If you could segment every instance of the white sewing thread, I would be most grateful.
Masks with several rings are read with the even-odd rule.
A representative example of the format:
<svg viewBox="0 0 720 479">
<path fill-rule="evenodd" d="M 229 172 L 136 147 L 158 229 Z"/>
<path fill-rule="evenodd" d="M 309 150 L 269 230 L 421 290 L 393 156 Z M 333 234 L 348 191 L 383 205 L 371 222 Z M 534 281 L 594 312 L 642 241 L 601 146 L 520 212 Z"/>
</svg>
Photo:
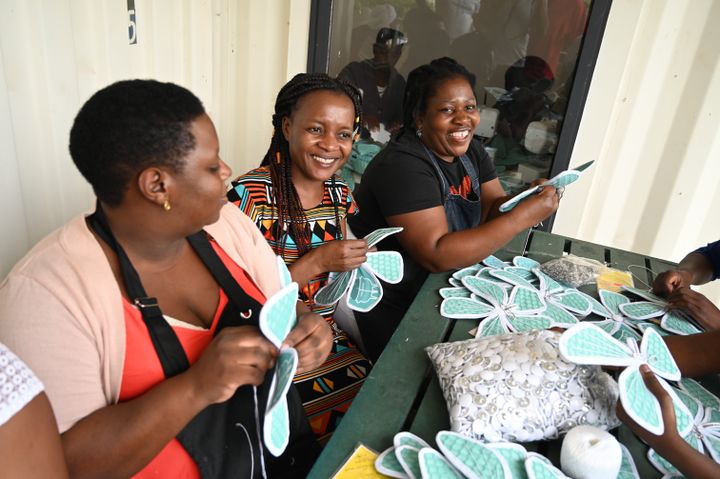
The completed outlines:
<svg viewBox="0 0 720 479">
<path fill-rule="evenodd" d="M 622 463 L 622 451 L 619 443 L 616 438 L 607 432 L 593 426 L 581 425 L 570 430 L 565 437 L 562 444 L 560 459 L 562 471 L 569 476 L 578 479 L 604 479 L 617 477 Z"/>
</svg>

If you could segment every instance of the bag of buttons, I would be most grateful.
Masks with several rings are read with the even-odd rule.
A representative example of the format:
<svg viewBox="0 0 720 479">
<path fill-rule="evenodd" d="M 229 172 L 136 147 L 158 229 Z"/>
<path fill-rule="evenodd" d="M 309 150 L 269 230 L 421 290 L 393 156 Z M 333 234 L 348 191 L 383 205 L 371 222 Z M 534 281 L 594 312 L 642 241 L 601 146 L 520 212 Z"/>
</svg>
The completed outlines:
<svg viewBox="0 0 720 479">
<path fill-rule="evenodd" d="M 563 360 L 558 349 L 559 333 L 547 330 L 536 330 L 433 345 L 426 348 L 437 374 L 449 412 L 451 429 L 466 436 L 488 442 L 526 442 L 556 439 L 577 425 L 587 424 L 606 430 L 617 427 L 620 423 L 615 414 L 615 407 L 618 397 L 618 386 L 612 377 L 596 366 L 577 365 Z"/>
</svg>

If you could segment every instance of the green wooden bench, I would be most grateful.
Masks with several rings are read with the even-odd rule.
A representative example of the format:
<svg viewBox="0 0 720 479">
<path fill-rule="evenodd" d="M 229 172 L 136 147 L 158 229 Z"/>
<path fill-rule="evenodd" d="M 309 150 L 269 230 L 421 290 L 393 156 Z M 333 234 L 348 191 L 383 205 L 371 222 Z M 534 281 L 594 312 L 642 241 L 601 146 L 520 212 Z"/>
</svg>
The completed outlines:
<svg viewBox="0 0 720 479">
<path fill-rule="evenodd" d="M 440 297 L 437 292 L 439 288 L 447 286 L 449 274 L 443 273 L 429 276 L 355 400 L 310 473 L 310 478 L 330 478 L 341 466 L 359 442 L 379 452 L 391 446 L 394 435 L 400 431 L 409 430 L 434 445 L 434 437 L 438 430 L 449 429 L 448 411 L 436 377 L 424 348 L 434 343 L 470 339 L 469 330 L 476 326 L 477 321 L 444 319 L 439 313 Z M 495 255 L 504 260 L 509 260 L 516 256 L 526 256 L 542 263 L 569 253 L 605 262 L 618 269 L 631 270 L 639 283 L 652 284 L 653 275 L 675 267 L 674 263 L 548 233 L 530 230 L 520 234 Z M 647 447 L 625 426 L 616 430 L 617 437 L 632 453 L 642 478 L 662 477 L 646 459 Z M 561 440 L 524 444 L 526 448 L 543 454 L 558 465 Z M 587 293 L 597 295 L 597 289 L 593 286 L 580 288 Z M 717 392 L 720 388 L 710 387 Z"/>
</svg>

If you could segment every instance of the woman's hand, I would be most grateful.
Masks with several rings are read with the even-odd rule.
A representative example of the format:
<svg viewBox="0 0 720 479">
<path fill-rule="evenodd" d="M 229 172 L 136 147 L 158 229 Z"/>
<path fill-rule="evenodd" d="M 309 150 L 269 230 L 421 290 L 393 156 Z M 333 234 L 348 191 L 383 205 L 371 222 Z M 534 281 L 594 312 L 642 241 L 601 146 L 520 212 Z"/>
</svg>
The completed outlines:
<svg viewBox="0 0 720 479">
<path fill-rule="evenodd" d="M 674 290 L 667 299 L 671 308 L 681 308 L 689 311 L 693 318 L 699 323 L 708 331 L 720 329 L 720 310 L 704 295 L 685 286 Z"/>
<path fill-rule="evenodd" d="M 686 477 L 700 479 L 720 477 L 720 465 L 716 464 L 714 460 L 696 450 L 677 434 L 676 419 L 672 399 L 659 382 L 648 366 L 644 364 L 639 367 L 645 384 L 659 402 L 664 424 L 664 433 L 659 436 L 650 433 L 632 420 L 627 414 L 618 400 L 617 407 L 617 416 L 623 422 L 637 435 L 653 449 L 672 464 Z"/>
<path fill-rule="evenodd" d="M 630 428 L 637 435 L 651 447 L 656 450 L 664 444 L 676 444 L 678 440 L 684 442 L 677 433 L 676 420 L 672 399 L 659 382 L 651 370 L 648 365 L 644 364 L 639 367 L 643 380 L 646 386 L 659 402 L 661 410 L 664 426 L 664 433 L 659 436 L 652 434 L 643 428 L 630 418 L 619 400 L 616 409 L 618 418 Z"/>
<path fill-rule="evenodd" d="M 208 405 L 223 402 L 229 399 L 241 385 L 259 385 L 263 383 L 267 371 L 274 366 L 278 351 L 276 347 L 266 339 L 257 327 L 251 326 L 225 327 L 212 341 L 195 364 L 188 370 L 187 374 L 191 374 L 194 394 L 199 397 Z"/>
<path fill-rule="evenodd" d="M 536 225 L 551 215 L 558 209 L 559 205 L 560 193 L 553 186 L 544 186 L 538 194 L 532 195 L 519 203 L 508 214 L 512 215 L 518 219 L 518 222 L 526 228 Z"/>
<path fill-rule="evenodd" d="M 663 296 L 671 294 L 677 290 L 689 287 L 693 278 L 692 272 L 684 270 L 671 270 L 660 273 L 653 282 L 653 290 L 655 293 Z"/>
<path fill-rule="evenodd" d="M 338 240 L 330 241 L 312 250 L 312 254 L 321 272 L 340 272 L 355 269 L 365 262 L 368 249 L 366 240 L 361 239 L 353 240 Z"/>
<path fill-rule="evenodd" d="M 292 347 L 296 349 L 298 354 L 298 364 L 297 373 L 302 373 L 317 368 L 326 360 L 330 353 L 333 341 L 333 335 L 330 327 L 323 317 L 318 314 L 310 312 L 304 312 L 298 315 L 298 323 L 288 335 L 284 342 L 284 346 Z"/>
</svg>

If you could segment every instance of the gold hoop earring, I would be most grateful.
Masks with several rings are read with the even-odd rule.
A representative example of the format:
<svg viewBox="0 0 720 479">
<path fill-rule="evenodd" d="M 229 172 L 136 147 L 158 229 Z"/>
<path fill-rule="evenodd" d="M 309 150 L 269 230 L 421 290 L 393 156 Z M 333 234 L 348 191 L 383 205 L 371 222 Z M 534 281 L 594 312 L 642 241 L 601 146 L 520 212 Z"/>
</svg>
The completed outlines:
<svg viewBox="0 0 720 479">
<path fill-rule="evenodd" d="M 163 204 L 163 207 L 165 211 L 170 211 L 172 207 L 168 199 L 166 198 Z"/>
</svg>

